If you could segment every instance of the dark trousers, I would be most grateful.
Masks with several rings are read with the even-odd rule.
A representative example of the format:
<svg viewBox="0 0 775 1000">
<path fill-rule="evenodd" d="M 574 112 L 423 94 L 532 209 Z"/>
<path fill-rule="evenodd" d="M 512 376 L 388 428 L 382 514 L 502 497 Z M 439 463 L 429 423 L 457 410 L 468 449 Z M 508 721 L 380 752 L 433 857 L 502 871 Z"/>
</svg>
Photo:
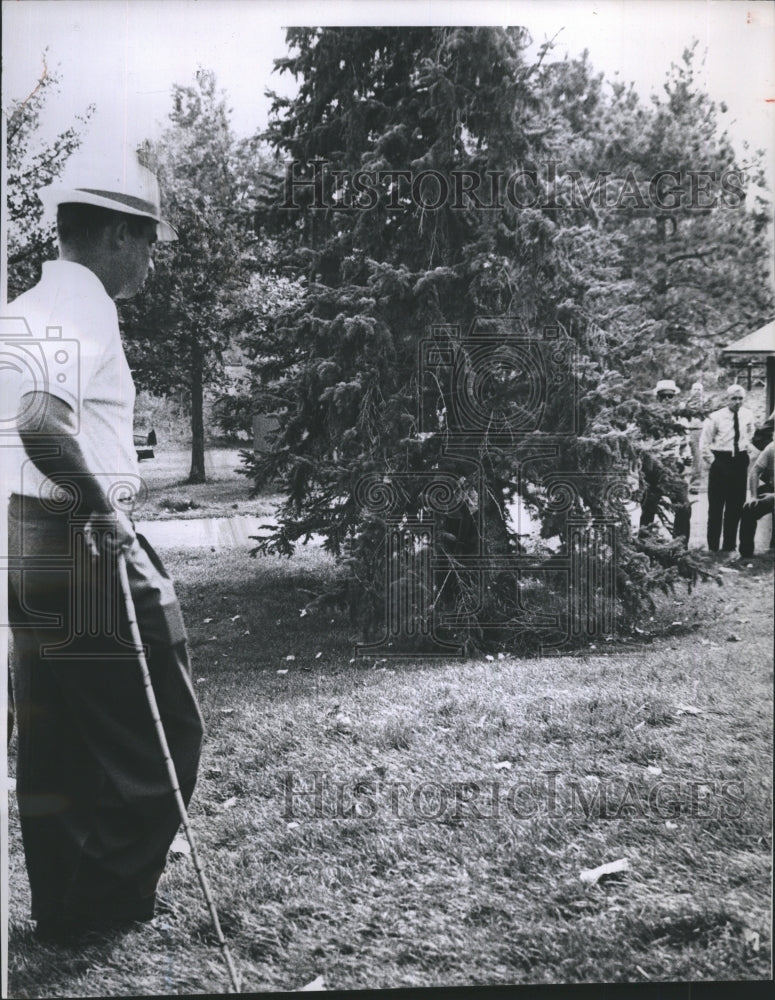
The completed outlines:
<svg viewBox="0 0 775 1000">
<path fill-rule="evenodd" d="M 132 653 L 126 616 L 118 587 L 115 560 L 105 556 L 91 557 L 74 539 L 68 516 L 44 510 L 37 502 L 12 498 L 9 511 L 9 615 L 14 637 L 14 697 L 18 738 L 17 795 L 25 857 L 31 889 L 34 920 L 83 921 L 98 925 L 115 920 L 152 918 L 156 886 L 180 821 L 144 690 L 136 655 Z M 144 615 L 138 611 L 138 621 L 146 650 L 151 679 L 184 800 L 188 803 L 194 788 L 202 738 L 202 722 L 191 683 L 185 641 L 170 645 L 144 633 Z"/>
<path fill-rule="evenodd" d="M 723 538 L 721 547 L 723 551 L 734 551 L 737 544 L 737 532 L 741 514 L 746 495 L 747 477 L 749 458 L 747 453 L 743 452 L 736 457 L 730 454 L 716 453 L 709 470 L 708 487 L 708 507 L 707 542 L 709 551 L 718 551 L 723 528 Z"/>
<path fill-rule="evenodd" d="M 742 556 L 752 556 L 754 552 L 754 539 L 758 520 L 768 514 L 772 514 L 774 507 L 774 499 L 772 494 L 764 498 L 756 500 L 744 505 L 742 510 L 740 522 L 739 551 Z M 772 541 L 775 542 L 775 536 Z"/>
<path fill-rule="evenodd" d="M 688 486 L 679 472 L 669 468 L 646 453 L 643 458 L 642 473 L 645 484 L 641 502 L 640 529 L 645 528 L 652 524 L 662 508 L 664 499 L 669 500 L 673 513 L 672 538 L 680 539 L 688 546 L 690 534 L 691 506 L 688 493 Z"/>
</svg>

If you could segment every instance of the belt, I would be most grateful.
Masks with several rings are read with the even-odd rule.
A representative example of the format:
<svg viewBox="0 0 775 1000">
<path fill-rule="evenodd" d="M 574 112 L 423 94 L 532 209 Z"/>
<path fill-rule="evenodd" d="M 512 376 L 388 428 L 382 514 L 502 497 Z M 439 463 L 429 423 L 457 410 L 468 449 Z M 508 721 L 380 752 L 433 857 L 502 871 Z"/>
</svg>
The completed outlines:
<svg viewBox="0 0 775 1000">
<path fill-rule="evenodd" d="M 718 457 L 727 457 L 731 458 L 735 457 L 733 451 L 726 451 L 712 450 L 713 454 Z M 747 458 L 748 454 L 747 450 L 743 449 L 738 452 L 738 457 L 745 455 Z"/>
</svg>

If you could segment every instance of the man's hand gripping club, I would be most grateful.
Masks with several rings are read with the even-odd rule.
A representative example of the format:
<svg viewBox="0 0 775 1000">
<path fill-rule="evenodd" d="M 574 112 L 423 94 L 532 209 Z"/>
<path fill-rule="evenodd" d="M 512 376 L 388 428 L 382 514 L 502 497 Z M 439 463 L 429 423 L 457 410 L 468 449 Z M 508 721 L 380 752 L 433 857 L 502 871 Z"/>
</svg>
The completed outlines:
<svg viewBox="0 0 775 1000">
<path fill-rule="evenodd" d="M 114 508 L 98 479 L 88 467 L 75 435 L 76 425 L 73 411 L 64 401 L 47 393 L 35 392 L 22 397 L 17 423 L 19 434 L 28 456 L 42 474 L 55 484 L 59 490 L 72 496 L 73 509 L 88 517 L 85 528 L 88 545 L 93 554 L 100 555 L 129 550 L 135 542 L 136 534 L 132 521 L 124 510 Z"/>
</svg>

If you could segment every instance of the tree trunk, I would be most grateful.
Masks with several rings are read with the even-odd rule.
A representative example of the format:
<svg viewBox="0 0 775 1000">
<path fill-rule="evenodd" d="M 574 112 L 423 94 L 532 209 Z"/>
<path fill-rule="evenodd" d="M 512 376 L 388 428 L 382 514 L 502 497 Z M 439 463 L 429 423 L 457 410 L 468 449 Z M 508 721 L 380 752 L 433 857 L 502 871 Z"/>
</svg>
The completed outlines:
<svg viewBox="0 0 775 1000">
<path fill-rule="evenodd" d="M 192 447 L 190 472 L 187 482 L 191 484 L 202 483 L 206 482 L 205 463 L 203 409 L 203 355 L 197 344 L 192 351 L 191 394 L 191 415 Z"/>
<path fill-rule="evenodd" d="M 656 216 L 656 252 L 654 294 L 654 311 L 656 319 L 663 320 L 665 316 L 667 288 L 666 237 L 666 219 L 662 216 Z"/>
</svg>

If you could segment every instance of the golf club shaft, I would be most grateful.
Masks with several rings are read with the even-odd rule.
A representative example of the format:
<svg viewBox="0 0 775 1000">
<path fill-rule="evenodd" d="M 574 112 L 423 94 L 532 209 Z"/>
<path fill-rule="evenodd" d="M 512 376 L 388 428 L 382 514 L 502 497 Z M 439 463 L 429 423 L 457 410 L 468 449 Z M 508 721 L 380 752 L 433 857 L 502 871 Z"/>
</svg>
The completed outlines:
<svg viewBox="0 0 775 1000">
<path fill-rule="evenodd" d="M 131 634 L 141 671 L 147 700 L 154 723 L 156 733 L 174 793 L 180 819 L 191 850 L 191 856 L 213 923 L 220 948 L 227 966 L 234 992 L 239 994 L 240 988 L 237 973 L 227 944 L 223 934 L 217 912 L 199 856 L 190 825 L 187 810 L 181 793 L 174 763 L 172 759 L 159 711 L 145 655 L 130 589 L 125 556 L 123 552 L 118 553 L 118 566 L 121 590 L 122 590 Z"/>
</svg>

